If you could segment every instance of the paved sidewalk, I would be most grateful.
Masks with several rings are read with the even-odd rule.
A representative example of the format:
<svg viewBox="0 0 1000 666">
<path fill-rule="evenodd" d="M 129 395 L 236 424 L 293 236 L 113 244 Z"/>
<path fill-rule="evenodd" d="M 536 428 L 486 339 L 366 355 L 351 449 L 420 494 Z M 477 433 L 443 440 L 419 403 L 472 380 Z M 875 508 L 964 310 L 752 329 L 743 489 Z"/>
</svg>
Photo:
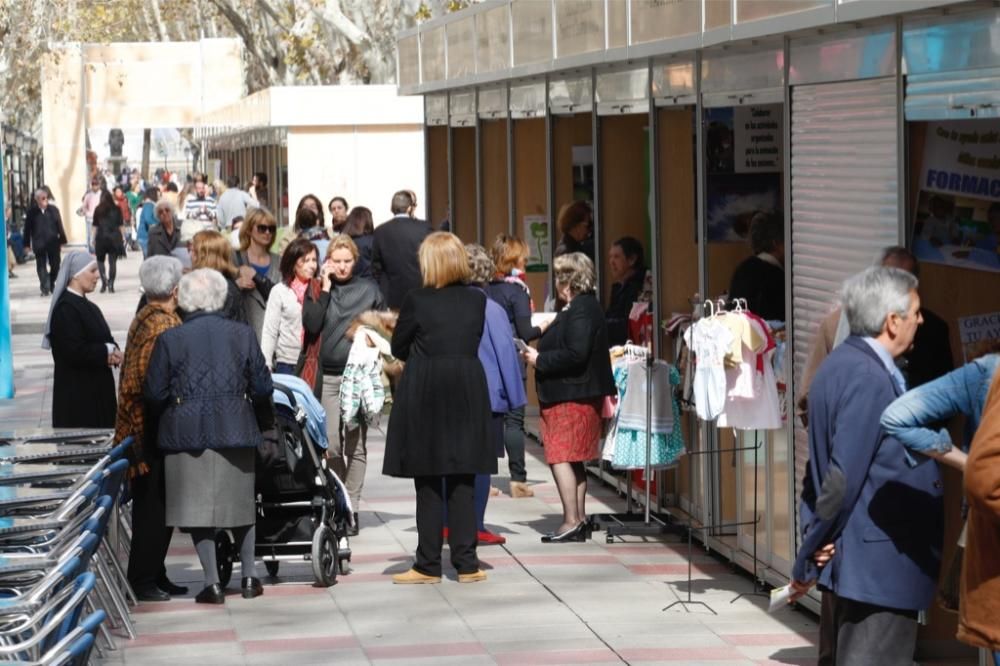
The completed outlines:
<svg viewBox="0 0 1000 666">
<path fill-rule="evenodd" d="M 265 579 L 265 596 L 249 601 L 231 595 L 223 607 L 196 605 L 191 598 L 138 606 L 135 615 L 139 637 L 107 656 L 104 663 L 147 664 L 577 664 L 665 663 L 674 664 L 814 664 L 817 627 L 814 616 L 788 608 L 769 616 L 761 598 L 731 599 L 751 588 L 750 579 L 696 546 L 694 573 L 694 599 L 710 604 L 718 615 L 696 608 L 691 612 L 661 609 L 683 596 L 687 571 L 686 544 L 630 541 L 606 545 L 602 534 L 586 544 L 541 545 L 539 535 L 559 524 L 559 499 L 538 445 L 528 445 L 528 472 L 537 496 L 529 499 L 510 499 L 503 461 L 496 483 L 505 493 L 490 500 L 487 525 L 508 538 L 507 545 L 479 549 L 488 581 L 460 586 L 450 568 L 440 586 L 393 586 L 389 575 L 408 569 L 416 542 L 412 483 L 380 476 L 384 439 L 376 433 L 369 442 L 369 471 L 360 510 L 362 531 L 352 542 L 352 571 L 330 589 L 313 587 L 310 565 L 282 563 L 278 579 Z M 38 346 L 49 300 L 39 297 L 33 265 L 18 267 L 19 278 L 11 282 L 17 398 L 0 404 L 0 429 L 48 427 L 50 415 L 51 356 Z M 136 303 L 138 255 L 119 264 L 118 294 L 93 294 L 122 345 Z M 201 588 L 200 570 L 189 538 L 177 533 L 168 560 L 169 577 L 196 592 Z M 589 511 L 622 510 L 622 503 L 610 490 L 591 483 Z"/>
</svg>

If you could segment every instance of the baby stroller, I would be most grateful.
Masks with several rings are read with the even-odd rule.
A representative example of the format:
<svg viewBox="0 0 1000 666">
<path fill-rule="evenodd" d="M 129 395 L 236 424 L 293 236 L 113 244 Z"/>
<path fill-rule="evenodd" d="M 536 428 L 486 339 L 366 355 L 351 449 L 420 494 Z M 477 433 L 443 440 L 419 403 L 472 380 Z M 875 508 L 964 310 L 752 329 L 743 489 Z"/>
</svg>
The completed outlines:
<svg viewBox="0 0 1000 666">
<path fill-rule="evenodd" d="M 255 555 L 262 559 L 270 576 L 277 576 L 281 561 L 311 561 L 315 581 L 324 587 L 334 585 L 338 573 L 348 574 L 351 552 L 347 531 L 353 520 L 353 512 L 346 490 L 338 477 L 328 468 L 323 454 L 327 447 L 325 412 L 307 383 L 292 375 L 274 374 L 275 428 L 264 433 L 264 442 L 258 449 L 255 486 L 257 514 Z M 220 581 L 224 587 L 230 578 L 236 554 L 232 536 L 222 531 L 216 539 Z"/>
</svg>

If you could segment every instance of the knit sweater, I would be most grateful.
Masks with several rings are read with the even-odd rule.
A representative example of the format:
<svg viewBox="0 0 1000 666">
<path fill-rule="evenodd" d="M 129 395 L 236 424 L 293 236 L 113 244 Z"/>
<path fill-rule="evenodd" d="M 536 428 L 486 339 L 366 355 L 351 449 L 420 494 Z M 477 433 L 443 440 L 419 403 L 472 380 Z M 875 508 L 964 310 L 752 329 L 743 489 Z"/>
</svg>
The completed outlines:
<svg viewBox="0 0 1000 666">
<path fill-rule="evenodd" d="M 272 369 L 275 363 L 297 364 L 302 348 L 303 335 L 302 308 L 293 290 L 286 284 L 280 283 L 273 286 L 270 292 L 265 310 L 261 338 L 261 348 L 268 368 Z"/>
<path fill-rule="evenodd" d="M 369 310 L 385 310 L 385 301 L 378 286 L 374 281 L 365 278 L 353 277 L 345 283 L 333 283 L 330 292 L 323 291 L 320 295 L 318 301 L 312 301 L 308 293 L 303 308 L 303 322 L 306 330 L 310 335 L 322 334 L 320 358 L 324 374 L 335 375 L 343 375 L 352 343 L 345 335 L 352 322 L 362 313 Z"/>
</svg>

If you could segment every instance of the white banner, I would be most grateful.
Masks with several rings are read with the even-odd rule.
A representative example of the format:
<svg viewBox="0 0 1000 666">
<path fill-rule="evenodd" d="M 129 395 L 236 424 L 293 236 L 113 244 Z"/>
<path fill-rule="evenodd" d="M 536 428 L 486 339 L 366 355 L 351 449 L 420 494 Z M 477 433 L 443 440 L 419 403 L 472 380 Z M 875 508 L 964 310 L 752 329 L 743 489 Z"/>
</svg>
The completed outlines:
<svg viewBox="0 0 1000 666">
<path fill-rule="evenodd" d="M 935 192 L 989 200 L 1000 201 L 1000 133 L 993 129 L 994 125 L 977 121 L 928 122 L 926 138 L 923 170 L 920 189 Z"/>
</svg>

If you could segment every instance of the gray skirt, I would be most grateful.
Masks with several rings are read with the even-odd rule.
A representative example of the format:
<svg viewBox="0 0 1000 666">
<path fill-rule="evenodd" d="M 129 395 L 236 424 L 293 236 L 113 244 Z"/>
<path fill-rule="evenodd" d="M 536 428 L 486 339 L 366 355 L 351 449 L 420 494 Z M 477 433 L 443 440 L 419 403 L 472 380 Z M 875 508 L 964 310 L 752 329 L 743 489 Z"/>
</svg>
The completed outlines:
<svg viewBox="0 0 1000 666">
<path fill-rule="evenodd" d="M 255 449 L 249 447 L 191 452 L 168 453 L 165 457 L 166 521 L 169 526 L 184 528 L 206 527 L 229 528 L 255 524 Z"/>
</svg>

